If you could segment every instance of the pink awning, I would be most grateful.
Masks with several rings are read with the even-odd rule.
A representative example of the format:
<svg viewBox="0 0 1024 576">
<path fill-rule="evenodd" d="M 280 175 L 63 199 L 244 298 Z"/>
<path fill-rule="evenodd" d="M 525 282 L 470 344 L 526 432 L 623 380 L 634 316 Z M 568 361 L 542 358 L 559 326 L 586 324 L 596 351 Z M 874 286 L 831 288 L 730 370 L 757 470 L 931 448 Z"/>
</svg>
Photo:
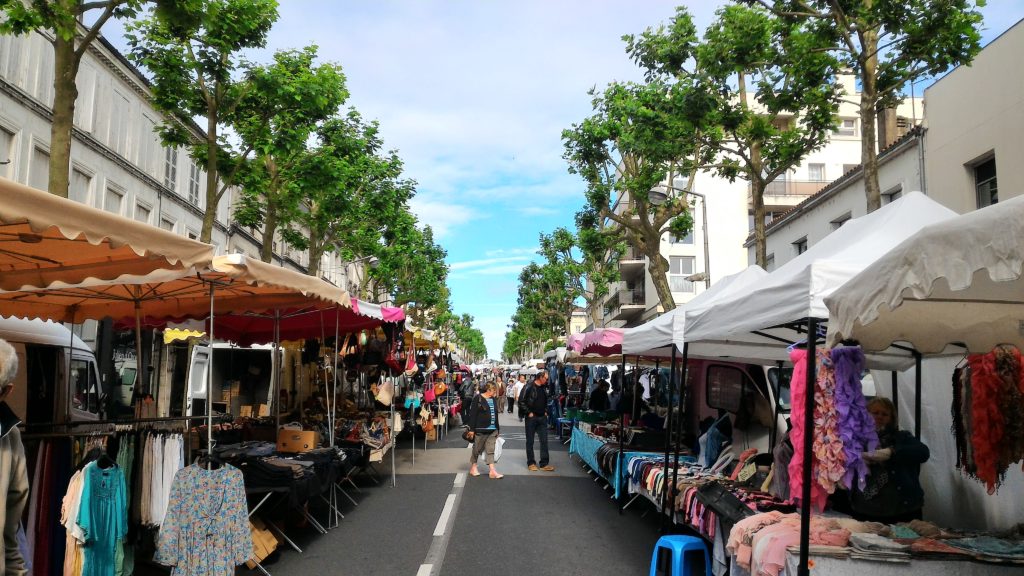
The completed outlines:
<svg viewBox="0 0 1024 576">
<path fill-rule="evenodd" d="M 582 349 L 578 353 L 585 354 L 597 354 L 606 356 L 619 355 L 621 354 L 623 335 L 623 330 L 614 328 L 605 328 L 603 329 L 596 329 L 583 335 Z"/>
<path fill-rule="evenodd" d="M 578 353 L 582 350 L 585 333 L 572 333 L 567 338 L 567 348 L 572 351 Z"/>
<path fill-rule="evenodd" d="M 389 307 L 360 300 L 353 297 L 351 300 L 352 306 L 352 310 L 357 314 L 391 323 L 394 322 L 403 322 L 405 319 L 405 313 L 401 308 L 395 307 Z"/>
</svg>

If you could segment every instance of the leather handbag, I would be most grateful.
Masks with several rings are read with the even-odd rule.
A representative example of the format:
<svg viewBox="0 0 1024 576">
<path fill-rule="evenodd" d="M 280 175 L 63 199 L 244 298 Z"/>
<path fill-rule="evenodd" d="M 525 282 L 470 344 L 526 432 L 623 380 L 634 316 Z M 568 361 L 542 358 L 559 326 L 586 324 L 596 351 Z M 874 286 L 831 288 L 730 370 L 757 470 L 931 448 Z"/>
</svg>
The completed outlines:
<svg viewBox="0 0 1024 576">
<path fill-rule="evenodd" d="M 475 434 L 471 429 L 467 428 L 462 434 L 461 436 L 468 444 L 473 444 L 475 439 Z"/>
</svg>

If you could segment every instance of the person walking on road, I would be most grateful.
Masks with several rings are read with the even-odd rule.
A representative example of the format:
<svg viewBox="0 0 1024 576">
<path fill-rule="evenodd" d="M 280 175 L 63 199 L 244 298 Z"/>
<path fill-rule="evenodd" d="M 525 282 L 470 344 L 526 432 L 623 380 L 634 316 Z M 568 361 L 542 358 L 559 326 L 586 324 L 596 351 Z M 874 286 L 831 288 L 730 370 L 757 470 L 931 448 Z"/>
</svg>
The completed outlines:
<svg viewBox="0 0 1024 576">
<path fill-rule="evenodd" d="M 548 376 L 547 372 L 541 372 L 535 376 L 533 383 L 524 389 L 520 394 L 520 414 L 526 414 L 526 447 L 528 470 L 533 471 L 555 471 L 554 467 L 549 464 L 548 433 L 546 412 L 548 404 L 548 395 L 547 384 Z M 540 455 L 539 466 L 534 454 L 534 432 L 540 435 Z"/>
<path fill-rule="evenodd" d="M 522 397 L 523 392 L 525 391 L 528 385 L 526 381 L 526 375 L 522 374 L 518 376 L 519 380 L 516 385 L 516 402 L 519 409 L 518 417 L 520 422 L 524 421 L 526 414 L 521 406 L 519 406 L 519 401 Z"/>
<path fill-rule="evenodd" d="M 500 479 L 504 476 L 497 472 L 494 457 L 496 445 L 500 429 L 496 399 L 495 397 L 497 386 L 490 381 L 483 385 L 481 393 L 473 399 L 466 423 L 469 427 L 473 442 L 469 473 L 472 477 L 481 475 L 477 468 L 477 462 L 481 454 L 486 452 L 486 462 L 489 467 L 489 477 L 493 479 Z"/>
<path fill-rule="evenodd" d="M 516 401 L 516 397 L 518 393 L 518 388 L 517 381 L 511 375 L 508 379 L 506 389 L 506 396 L 507 412 L 512 415 L 514 412 Z"/>
</svg>

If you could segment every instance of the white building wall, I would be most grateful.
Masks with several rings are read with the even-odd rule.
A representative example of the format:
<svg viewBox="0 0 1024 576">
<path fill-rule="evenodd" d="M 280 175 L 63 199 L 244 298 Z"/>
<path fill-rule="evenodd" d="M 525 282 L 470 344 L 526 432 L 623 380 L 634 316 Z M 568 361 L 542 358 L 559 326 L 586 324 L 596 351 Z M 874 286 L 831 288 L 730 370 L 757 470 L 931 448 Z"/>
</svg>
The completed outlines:
<svg viewBox="0 0 1024 576">
<path fill-rule="evenodd" d="M 927 130 L 926 151 L 929 194 L 941 203 L 958 212 L 962 213 L 978 208 L 974 187 L 973 165 L 979 160 L 995 155 L 1000 200 L 1024 193 L 1024 150 L 1021 145 L 1021 136 L 1024 132 L 1024 76 L 1021 72 L 1021 56 L 1024 52 L 1024 20 L 1016 24 L 984 48 L 970 65 L 956 68 L 925 91 Z"/>
</svg>

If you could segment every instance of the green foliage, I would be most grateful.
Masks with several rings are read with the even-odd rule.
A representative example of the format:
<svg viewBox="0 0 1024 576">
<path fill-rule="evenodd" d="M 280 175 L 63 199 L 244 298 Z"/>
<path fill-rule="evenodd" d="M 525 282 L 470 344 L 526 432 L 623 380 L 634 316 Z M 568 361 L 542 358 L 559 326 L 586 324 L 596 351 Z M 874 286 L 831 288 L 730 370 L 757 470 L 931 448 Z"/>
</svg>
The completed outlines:
<svg viewBox="0 0 1024 576">
<path fill-rule="evenodd" d="M 275 54 L 273 63 L 264 66 L 245 64 L 247 88 L 228 120 L 244 147 L 253 155 L 243 163 L 234 181 L 242 187 L 240 197 L 235 206 L 236 219 L 243 226 L 262 227 L 264 232 L 263 257 L 268 260 L 278 226 L 287 226 L 298 219 L 303 199 L 297 171 L 307 154 L 307 140 L 319 124 L 333 115 L 348 96 L 340 66 L 329 64 L 316 65 L 317 47 L 311 46 L 299 51 L 280 51 Z"/>
<path fill-rule="evenodd" d="M 716 95 L 708 93 L 694 75 L 666 75 L 662 70 L 669 66 L 680 68 L 692 57 L 696 39 L 693 24 L 685 9 L 679 8 L 671 26 L 647 31 L 639 37 L 626 36 L 627 47 L 634 60 L 648 68 L 646 83 L 612 83 L 602 92 L 591 91 L 594 114 L 564 131 L 562 137 L 570 173 L 579 174 L 587 184 L 587 219 L 611 220 L 613 224 L 601 232 L 609 235 L 613 244 L 632 244 L 648 257 L 650 271 L 662 305 L 667 309 L 675 308 L 675 304 L 666 278 L 667 262 L 660 254 L 660 239 L 670 228 L 683 233 L 687 219 L 676 219 L 691 210 L 684 194 L 690 190 L 695 174 L 714 160 L 714 149 L 707 142 L 717 142 L 715 110 Z M 647 197 L 650 189 L 669 181 L 673 189 L 667 202 L 653 205 Z M 687 184 L 677 183 L 680 176 Z"/>
<path fill-rule="evenodd" d="M 28 2 L 21 0 L 0 0 L 0 12 L 4 12 L 4 19 L 0 20 L 0 33 L 20 35 L 37 30 L 50 32 L 66 41 L 71 41 L 77 37 L 79 20 L 84 18 L 85 14 L 100 12 L 91 27 L 87 28 L 86 36 L 80 38 L 79 46 L 88 44 L 103 25 L 110 18 L 130 18 L 136 15 L 145 0 L 100 0 L 88 2 L 81 2 L 77 0 L 35 0 Z"/>
<path fill-rule="evenodd" d="M 178 119 L 162 126 L 160 132 L 165 144 L 188 147 L 192 158 L 205 167 L 207 174 L 206 204 L 201 240 L 209 242 L 219 201 L 241 167 L 246 164 L 250 149 L 236 150 L 220 131 L 252 88 L 251 84 L 236 74 L 241 62 L 239 55 L 244 49 L 264 47 L 270 29 L 277 17 L 277 0 L 189 0 L 185 2 L 163 2 L 150 15 L 126 26 L 131 59 L 150 72 L 153 78 L 152 101 L 155 108 L 171 118 Z M 189 126 L 195 117 L 206 118 L 206 139 L 196 141 Z"/>
<path fill-rule="evenodd" d="M 954 66 L 970 62 L 980 49 L 982 14 L 976 9 L 985 5 L 983 0 L 785 0 L 743 0 L 748 3 L 757 3 L 780 15 L 785 21 L 801 24 L 809 39 L 802 40 L 816 46 L 826 46 L 829 54 L 859 77 L 861 88 L 860 101 L 862 132 L 862 155 L 868 211 L 880 207 L 880 190 L 878 182 L 875 121 L 877 109 L 894 106 L 903 99 L 902 91 L 907 83 L 919 78 L 937 75 Z M 799 40 L 788 48 L 792 52 L 803 47 Z"/>
<path fill-rule="evenodd" d="M 834 128 L 841 92 L 835 80 L 840 64 L 819 40 L 799 23 L 774 16 L 764 8 L 739 5 L 728 5 L 718 11 L 717 18 L 708 28 L 698 43 L 690 31 L 689 16 L 681 8 L 671 26 L 649 29 L 628 44 L 633 60 L 645 66 L 647 77 L 655 81 L 686 78 L 692 82 L 702 102 L 709 106 L 706 146 L 715 151 L 715 161 L 711 167 L 718 175 L 732 181 L 740 177 L 750 182 L 755 212 L 755 238 L 759 264 L 765 265 L 764 213 L 763 192 L 766 185 L 802 162 L 806 155 L 824 144 Z M 673 232 L 687 230 L 689 223 L 676 220 L 671 225 Z M 685 53 L 693 57 L 683 62 L 671 55 Z"/>
</svg>

